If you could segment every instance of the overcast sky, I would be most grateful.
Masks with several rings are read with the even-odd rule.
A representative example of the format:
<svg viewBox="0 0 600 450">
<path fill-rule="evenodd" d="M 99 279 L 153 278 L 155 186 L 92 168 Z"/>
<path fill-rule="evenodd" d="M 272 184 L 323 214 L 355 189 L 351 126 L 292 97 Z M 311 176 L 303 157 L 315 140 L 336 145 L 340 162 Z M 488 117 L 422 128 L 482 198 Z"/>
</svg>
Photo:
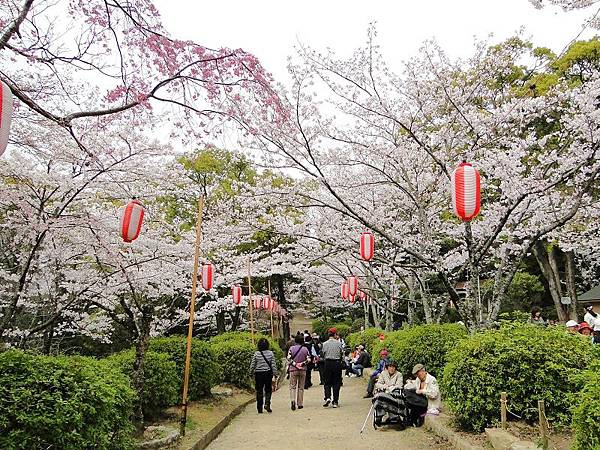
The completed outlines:
<svg viewBox="0 0 600 450">
<path fill-rule="evenodd" d="M 154 0 L 163 17 L 164 25 L 173 37 L 192 40 L 200 44 L 214 48 L 220 47 L 241 48 L 258 56 L 264 66 L 280 81 L 287 81 L 286 58 L 294 53 L 293 47 L 298 41 L 320 49 L 330 47 L 343 56 L 365 42 L 368 24 L 376 20 L 380 45 L 388 63 L 393 68 L 400 68 L 400 62 L 416 54 L 422 42 L 427 39 L 436 38 L 451 56 L 467 56 L 472 52 L 474 36 L 484 40 L 491 32 L 497 41 L 515 34 L 522 26 L 525 30 L 525 37 L 531 37 L 536 45 L 547 46 L 558 52 L 580 33 L 584 19 L 592 14 L 588 11 L 564 12 L 556 7 L 537 11 L 527 0 L 431 0 L 409 1 L 304 0 L 300 2 L 265 0 L 244 1 Z M 589 38 L 594 33 L 587 31 L 581 36 Z"/>
</svg>

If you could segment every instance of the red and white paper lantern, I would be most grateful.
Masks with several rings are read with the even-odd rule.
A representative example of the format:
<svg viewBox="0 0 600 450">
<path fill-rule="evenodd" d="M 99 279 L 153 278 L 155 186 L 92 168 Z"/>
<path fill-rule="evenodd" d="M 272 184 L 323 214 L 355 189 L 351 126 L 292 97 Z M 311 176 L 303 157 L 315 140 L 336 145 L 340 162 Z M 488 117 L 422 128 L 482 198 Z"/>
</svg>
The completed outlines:
<svg viewBox="0 0 600 450">
<path fill-rule="evenodd" d="M 253 302 L 253 307 L 256 311 L 257 310 L 261 309 L 262 300 L 261 297 L 254 297 Z"/>
<path fill-rule="evenodd" d="M 348 291 L 348 285 L 347 281 L 344 281 L 341 286 L 341 295 L 342 299 L 347 299 L 348 297 L 349 292 Z"/>
<path fill-rule="evenodd" d="M 3 154 L 7 146 L 11 123 L 13 108 L 13 98 L 11 90 L 4 82 L 0 81 L 0 155 Z"/>
<path fill-rule="evenodd" d="M 452 203 L 454 212 L 462 221 L 469 221 L 476 217 L 480 211 L 480 173 L 470 164 L 464 161 L 454 170 L 451 176 Z"/>
<path fill-rule="evenodd" d="M 367 231 L 362 233 L 360 237 L 360 254 L 361 258 L 365 261 L 371 261 L 374 255 L 374 237 L 372 233 Z"/>
<path fill-rule="evenodd" d="M 136 239 L 137 239 L 140 233 L 143 222 L 144 214 L 144 207 L 139 201 L 134 199 L 127 204 L 123 210 L 121 216 L 121 237 L 125 242 L 130 243 Z"/>
<path fill-rule="evenodd" d="M 213 286 L 213 266 L 211 263 L 207 263 L 202 266 L 202 277 L 201 275 L 202 285 L 203 289 L 207 291 L 211 290 Z"/>
<path fill-rule="evenodd" d="M 359 290 L 359 296 L 362 301 L 364 301 L 365 300 L 367 296 L 366 292 L 365 292 L 361 290 L 360 292 Z"/>
<path fill-rule="evenodd" d="M 268 296 L 264 296 L 262 301 L 263 303 L 263 309 L 268 310 L 272 310 L 272 299 Z"/>
<path fill-rule="evenodd" d="M 356 296 L 354 295 L 349 295 L 349 300 L 351 304 L 354 304 L 355 302 Z"/>
<path fill-rule="evenodd" d="M 358 290 L 358 279 L 356 276 L 352 275 L 348 278 L 347 282 L 348 284 L 348 292 L 350 296 L 354 296 L 357 294 Z"/>
<path fill-rule="evenodd" d="M 238 285 L 234 285 L 232 288 L 232 293 L 233 303 L 238 306 L 241 302 L 242 292 L 242 288 Z"/>
</svg>

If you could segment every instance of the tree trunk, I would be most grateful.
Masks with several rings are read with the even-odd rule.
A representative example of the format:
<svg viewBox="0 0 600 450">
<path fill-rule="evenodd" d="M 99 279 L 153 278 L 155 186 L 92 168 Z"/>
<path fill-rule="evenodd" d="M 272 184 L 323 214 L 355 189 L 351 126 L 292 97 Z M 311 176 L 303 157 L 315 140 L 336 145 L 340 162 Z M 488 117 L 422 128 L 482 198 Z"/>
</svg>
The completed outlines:
<svg viewBox="0 0 600 450">
<path fill-rule="evenodd" d="M 533 247 L 533 251 L 541 271 L 548 283 L 551 296 L 557 312 L 558 320 L 565 323 L 568 319 L 568 316 L 563 307 L 561 300 L 561 293 L 560 282 L 557 283 L 557 277 L 554 272 L 554 268 L 557 268 L 557 263 L 552 254 L 547 251 L 543 242 L 537 240 Z"/>
<path fill-rule="evenodd" d="M 468 252 L 469 262 L 469 278 L 467 286 L 467 294 L 465 298 L 463 309 L 468 325 L 467 325 L 469 329 L 475 329 L 480 328 L 483 324 L 481 305 L 480 304 L 477 291 L 477 283 L 479 275 L 479 272 L 474 251 L 473 237 L 470 222 L 465 222 L 465 240 Z"/>
<path fill-rule="evenodd" d="M 142 316 L 138 323 L 138 335 L 135 344 L 135 358 L 133 367 L 132 380 L 133 387 L 137 394 L 137 398 L 134 410 L 134 423 L 138 431 L 143 429 L 143 423 L 144 419 L 142 405 L 142 401 L 145 387 L 144 380 L 144 366 L 145 354 L 148 348 L 150 333 L 150 322 L 148 318 L 143 315 Z"/>
<path fill-rule="evenodd" d="M 578 321 L 578 311 L 579 311 L 575 277 L 575 256 L 573 251 L 569 251 L 565 253 L 565 259 L 566 283 L 569 296 L 571 300 L 571 304 L 569 306 L 568 311 L 570 319 Z"/>
<path fill-rule="evenodd" d="M 225 311 L 221 311 L 216 314 L 216 319 L 217 333 L 220 334 L 225 332 Z"/>
<path fill-rule="evenodd" d="M 232 322 L 231 331 L 236 331 L 239 325 L 240 319 L 240 315 L 241 307 L 237 306 L 236 306 L 234 315 L 232 315 Z"/>
<path fill-rule="evenodd" d="M 412 326 L 414 323 L 414 317 L 415 295 L 415 277 L 413 272 L 410 272 L 409 279 L 408 277 L 409 297 L 407 311 L 407 316 L 408 324 Z M 422 295 L 423 302 L 424 308 L 425 306 L 426 300 Z"/>
</svg>

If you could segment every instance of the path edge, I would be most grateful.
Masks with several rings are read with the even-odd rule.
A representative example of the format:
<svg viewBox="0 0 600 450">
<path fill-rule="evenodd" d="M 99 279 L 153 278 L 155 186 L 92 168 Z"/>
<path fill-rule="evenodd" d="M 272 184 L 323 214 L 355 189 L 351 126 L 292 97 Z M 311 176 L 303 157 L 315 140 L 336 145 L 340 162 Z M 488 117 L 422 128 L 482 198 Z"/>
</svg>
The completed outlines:
<svg viewBox="0 0 600 450">
<path fill-rule="evenodd" d="M 449 427 L 440 422 L 436 417 L 427 415 L 425 419 L 424 428 L 439 437 L 450 443 L 455 448 L 459 450 L 483 450 L 483 447 L 475 445 L 465 439 Z"/>
<path fill-rule="evenodd" d="M 235 408 L 226 416 L 222 419 L 211 429 L 205 434 L 194 444 L 187 450 L 202 450 L 209 446 L 231 422 L 234 418 L 238 415 L 251 403 L 256 401 L 255 398 L 252 398 L 239 405 Z"/>
</svg>

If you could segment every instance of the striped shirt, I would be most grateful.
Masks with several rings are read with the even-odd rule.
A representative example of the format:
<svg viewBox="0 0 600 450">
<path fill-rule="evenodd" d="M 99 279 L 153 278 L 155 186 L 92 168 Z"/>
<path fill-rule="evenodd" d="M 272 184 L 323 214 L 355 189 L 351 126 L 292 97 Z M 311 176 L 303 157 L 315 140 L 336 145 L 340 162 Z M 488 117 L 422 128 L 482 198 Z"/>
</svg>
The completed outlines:
<svg viewBox="0 0 600 450">
<path fill-rule="evenodd" d="M 322 353 L 324 358 L 326 359 L 341 360 L 343 355 L 343 348 L 341 342 L 333 338 L 331 338 L 323 344 Z"/>
<path fill-rule="evenodd" d="M 275 357 L 273 352 L 270 350 L 266 350 L 262 352 L 264 355 L 264 359 L 260 352 L 261 351 L 256 351 L 251 362 L 250 369 L 251 372 L 267 372 L 272 370 L 275 371 L 277 370 Z"/>
</svg>

